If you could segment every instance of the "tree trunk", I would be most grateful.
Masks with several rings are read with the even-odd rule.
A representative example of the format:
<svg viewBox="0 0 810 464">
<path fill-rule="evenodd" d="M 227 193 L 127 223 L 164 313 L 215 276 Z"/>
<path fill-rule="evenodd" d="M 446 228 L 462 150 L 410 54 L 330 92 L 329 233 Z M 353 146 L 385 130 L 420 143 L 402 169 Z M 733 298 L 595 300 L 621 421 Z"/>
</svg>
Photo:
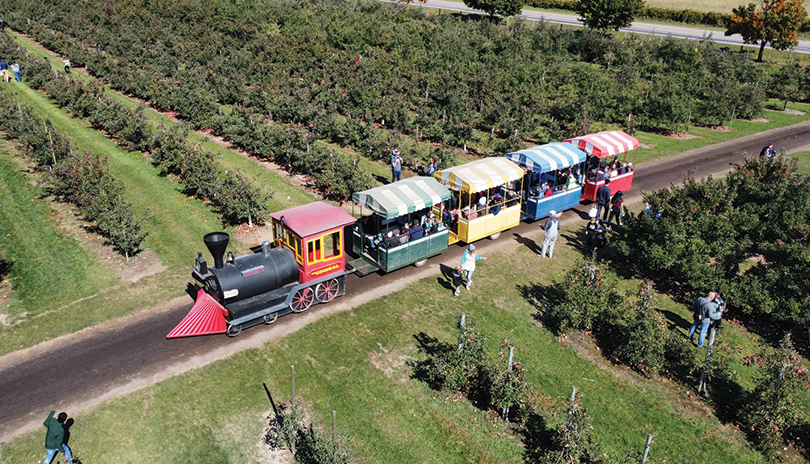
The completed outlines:
<svg viewBox="0 0 810 464">
<path fill-rule="evenodd" d="M 767 42 L 763 39 L 761 42 L 758 56 L 757 60 L 758 62 L 762 62 L 763 58 L 763 53 L 765 46 Z"/>
</svg>

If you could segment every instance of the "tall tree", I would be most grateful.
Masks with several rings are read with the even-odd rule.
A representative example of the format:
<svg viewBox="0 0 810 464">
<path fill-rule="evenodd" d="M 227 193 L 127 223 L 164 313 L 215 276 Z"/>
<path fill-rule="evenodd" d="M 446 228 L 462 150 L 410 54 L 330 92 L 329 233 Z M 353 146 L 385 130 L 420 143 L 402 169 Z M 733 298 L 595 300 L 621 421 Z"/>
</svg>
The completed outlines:
<svg viewBox="0 0 810 464">
<path fill-rule="evenodd" d="M 576 12 L 580 15 L 580 19 L 587 28 L 601 30 L 618 30 L 623 27 L 627 27 L 631 25 L 634 18 L 644 7 L 645 5 L 643 0 L 580 0 L 576 7 Z"/>
<path fill-rule="evenodd" d="M 757 61 L 762 61 L 764 48 L 769 42 L 774 49 L 785 50 L 798 44 L 797 32 L 803 21 L 807 16 L 807 12 L 804 8 L 802 0 L 763 0 L 761 9 L 758 9 L 756 4 L 741 5 L 732 10 L 732 17 L 727 21 L 725 35 L 741 34 L 745 43 L 754 44 L 759 42 L 760 46 Z"/>
<path fill-rule="evenodd" d="M 519 14 L 522 10 L 523 0 L 464 0 L 465 5 L 471 8 L 481 10 L 493 17 L 496 15 L 505 16 L 511 16 Z"/>
</svg>

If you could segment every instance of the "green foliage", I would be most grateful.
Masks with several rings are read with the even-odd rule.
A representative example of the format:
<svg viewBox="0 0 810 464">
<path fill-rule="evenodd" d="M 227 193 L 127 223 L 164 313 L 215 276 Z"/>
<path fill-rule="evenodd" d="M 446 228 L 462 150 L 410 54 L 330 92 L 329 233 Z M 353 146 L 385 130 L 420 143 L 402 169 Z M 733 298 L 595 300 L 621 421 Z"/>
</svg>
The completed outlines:
<svg viewBox="0 0 810 464">
<path fill-rule="evenodd" d="M 775 457 L 783 445 L 784 435 L 792 427 L 796 426 L 803 417 L 802 408 L 798 398 L 808 380 L 807 370 L 800 362 L 789 335 L 782 340 L 777 349 L 762 354 L 763 363 L 756 376 L 756 386 L 741 415 L 742 421 L 757 447 L 770 457 Z"/>
<path fill-rule="evenodd" d="M 560 298 L 549 303 L 542 316 L 560 331 L 565 331 L 573 329 L 582 330 L 591 330 L 614 315 L 624 299 L 616 288 L 617 279 L 614 273 L 593 261 L 585 261 L 579 260 L 575 266 L 565 274 L 562 281 L 553 283 L 552 292 Z"/>
<path fill-rule="evenodd" d="M 511 16 L 520 14 L 523 4 L 523 0 L 464 0 L 465 5 L 471 8 L 481 10 L 492 16 L 498 15 L 501 16 Z"/>
<path fill-rule="evenodd" d="M 355 462 L 354 458 L 344 439 L 340 437 L 334 442 L 331 433 L 325 433 L 316 428 L 312 423 L 306 425 L 304 415 L 298 406 L 282 404 L 278 407 L 279 425 L 279 441 L 292 452 L 295 463 L 308 464 L 318 464 L 329 463 L 346 464 Z"/>
<path fill-rule="evenodd" d="M 507 410 L 507 417 L 516 420 L 525 420 L 531 409 L 529 403 L 530 390 L 525 377 L 525 369 L 519 362 L 513 361 L 511 366 L 507 366 L 507 354 L 510 346 L 507 339 L 502 343 L 499 357 L 492 361 L 485 351 L 486 335 L 476 332 L 474 324 L 468 319 L 460 328 L 459 341 L 457 345 L 442 343 L 435 340 L 422 343 L 421 351 L 427 356 L 422 360 L 412 362 L 416 377 L 426 382 L 433 388 L 439 390 L 447 390 L 464 396 L 480 408 L 485 409 L 493 408 L 500 414 Z M 420 334 L 424 340 L 426 335 Z"/>
<path fill-rule="evenodd" d="M 802 101 L 807 97 L 808 71 L 806 67 L 801 66 L 798 62 L 794 61 L 782 67 L 778 74 L 772 80 L 770 86 L 770 95 L 784 101 L 783 110 L 785 110 L 788 102 L 793 101 Z"/>
<path fill-rule="evenodd" d="M 804 273 L 810 271 L 808 258 L 810 213 L 810 179 L 796 173 L 796 162 L 786 157 L 780 157 L 772 163 L 764 159 L 748 158 L 723 180 L 686 178 L 683 187 L 674 187 L 653 192 L 645 197 L 653 211 L 661 215 L 658 221 L 643 213 L 625 220 L 625 233 L 615 247 L 636 269 L 653 277 L 685 301 L 691 301 L 693 295 L 717 288 L 737 307 L 752 315 L 770 314 L 776 320 L 807 324 L 810 318 L 806 305 L 807 287 L 801 283 Z M 748 266 L 747 260 L 755 261 L 754 266 Z"/>
<path fill-rule="evenodd" d="M 539 462 L 550 464 L 564 464 L 573 463 L 586 464 L 603 462 L 601 450 L 598 444 L 592 436 L 593 430 L 589 416 L 586 410 L 579 401 L 578 391 L 575 400 L 569 405 L 567 421 L 558 424 L 552 437 L 550 445 L 547 449 L 539 451 Z"/>
<path fill-rule="evenodd" d="M 228 171 L 222 181 L 217 185 L 214 197 L 219 207 L 221 216 L 232 225 L 247 221 L 250 225 L 254 221 L 263 222 L 267 212 L 267 203 L 270 198 L 255 187 L 253 182 L 249 181 L 243 174 L 237 171 Z"/>
<path fill-rule="evenodd" d="M 624 311 L 619 322 L 620 326 L 618 330 L 622 335 L 622 339 L 615 351 L 616 356 L 625 364 L 648 378 L 657 376 L 659 372 L 665 365 L 665 350 L 668 332 L 665 317 L 649 305 L 653 297 L 652 284 L 648 283 L 643 285 L 639 292 L 640 301 L 637 307 L 631 307 Z"/>
<path fill-rule="evenodd" d="M 576 11 L 580 16 L 585 26 L 592 29 L 603 30 L 618 30 L 623 27 L 627 27 L 631 25 L 634 19 L 644 8 L 644 4 L 643 0 L 579 0 Z"/>
</svg>

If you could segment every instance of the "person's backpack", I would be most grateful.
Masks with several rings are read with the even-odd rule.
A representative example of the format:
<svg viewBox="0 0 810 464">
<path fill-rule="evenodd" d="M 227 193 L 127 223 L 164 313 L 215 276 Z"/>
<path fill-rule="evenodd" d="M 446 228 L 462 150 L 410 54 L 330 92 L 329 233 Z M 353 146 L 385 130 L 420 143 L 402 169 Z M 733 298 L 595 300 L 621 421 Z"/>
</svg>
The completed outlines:
<svg viewBox="0 0 810 464">
<path fill-rule="evenodd" d="M 704 318 L 703 315 L 703 306 L 701 303 L 701 299 L 699 298 L 694 301 L 694 302 L 692 306 L 693 314 L 693 320 L 698 321 L 696 320 L 701 320 Z"/>
</svg>

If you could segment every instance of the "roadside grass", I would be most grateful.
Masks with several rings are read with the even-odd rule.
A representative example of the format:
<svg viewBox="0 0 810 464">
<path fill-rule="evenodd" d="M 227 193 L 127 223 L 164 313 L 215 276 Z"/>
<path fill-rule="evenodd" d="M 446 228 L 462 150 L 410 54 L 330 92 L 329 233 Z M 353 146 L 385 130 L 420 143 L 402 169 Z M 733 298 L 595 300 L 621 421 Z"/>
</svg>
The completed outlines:
<svg viewBox="0 0 810 464">
<path fill-rule="evenodd" d="M 798 172 L 805 175 L 810 174 L 810 151 L 801 152 L 792 154 L 791 156 L 797 159 L 798 163 Z"/>
<path fill-rule="evenodd" d="M 65 305 L 116 284 L 118 280 L 114 273 L 85 251 L 77 241 L 61 232 L 55 218 L 56 212 L 40 199 L 38 190 L 31 184 L 32 176 L 22 172 L 22 167 L 14 162 L 7 151 L 9 145 L 4 142 L 0 149 L 0 196 L 3 200 L 0 204 L 0 256 L 9 266 L 9 274 L 3 277 L 10 280 L 14 293 L 13 297 L 0 306 L 0 313 L 6 316 L 5 324 L 14 324 L 26 318 L 36 317 L 56 307 Z"/>
<path fill-rule="evenodd" d="M 457 319 L 463 311 L 482 333 L 489 334 L 488 351 L 496 353 L 504 338 L 515 346 L 515 358 L 524 365 L 536 405 L 548 429 L 564 420 L 570 388 L 576 385 L 593 424 L 595 439 L 611 457 L 624 456 L 629 449 L 641 450 L 648 433 L 656 432 L 651 458 L 658 462 L 704 462 L 707 455 L 716 463 L 759 463 L 767 461 L 747 444 L 739 431 L 717 421 L 698 398 L 690 398 L 691 388 L 663 379 L 647 380 L 622 367 L 610 366 L 610 362 L 592 363 L 579 354 L 581 341 L 552 333 L 536 322 L 536 309 L 522 296 L 525 289 L 547 286 L 575 263 L 580 252 L 570 244 L 581 229 L 564 229 L 554 259 L 540 259 L 528 246 L 521 246 L 506 253 L 493 253 L 478 265 L 472 290 L 457 298 L 441 284 L 443 277 L 433 276 L 350 311 L 334 314 L 261 348 L 248 350 L 106 403 L 77 417 L 70 444 L 83 460 L 98 462 L 259 462 L 259 445 L 270 406 L 261 384 L 266 383 L 276 403 L 290 401 L 290 366 L 294 364 L 296 396 L 317 425 L 327 430 L 332 409 L 337 411 L 337 429 L 364 462 L 399 463 L 523 462 L 521 441 L 499 421 L 491 421 L 465 400 L 454 401 L 453 392 L 434 392 L 414 377 L 408 361 L 418 358 L 416 335 L 422 333 L 451 344 L 457 342 Z M 34 431 L 0 446 L 0 461 L 12 463 L 30 462 L 41 454 L 41 430 Z M 660 294 L 653 303 L 657 309 L 681 316 L 675 327 L 684 332 L 689 310 Z M 738 325 L 728 331 L 746 333 Z"/>
</svg>

